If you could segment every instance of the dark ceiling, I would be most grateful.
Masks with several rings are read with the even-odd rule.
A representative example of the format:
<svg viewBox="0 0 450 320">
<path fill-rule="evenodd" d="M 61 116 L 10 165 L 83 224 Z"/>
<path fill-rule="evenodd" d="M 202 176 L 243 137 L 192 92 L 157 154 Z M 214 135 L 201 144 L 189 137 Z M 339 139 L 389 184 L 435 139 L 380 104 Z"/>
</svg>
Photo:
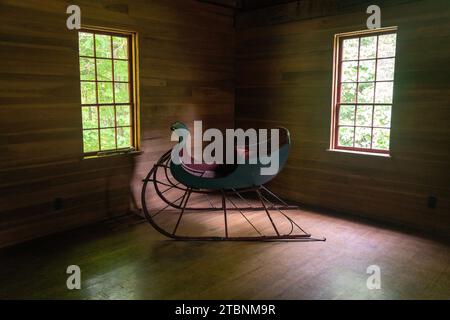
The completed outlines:
<svg viewBox="0 0 450 320">
<path fill-rule="evenodd" d="M 295 1 L 297 0 L 199 0 L 199 1 L 218 5 L 226 7 L 234 8 L 239 9 L 244 11 L 257 9 L 274 5 L 276 5 Z"/>
<path fill-rule="evenodd" d="M 241 9 L 244 10 L 252 10 L 270 6 L 286 3 L 290 2 L 294 2 L 296 0 L 241 0 Z"/>
</svg>

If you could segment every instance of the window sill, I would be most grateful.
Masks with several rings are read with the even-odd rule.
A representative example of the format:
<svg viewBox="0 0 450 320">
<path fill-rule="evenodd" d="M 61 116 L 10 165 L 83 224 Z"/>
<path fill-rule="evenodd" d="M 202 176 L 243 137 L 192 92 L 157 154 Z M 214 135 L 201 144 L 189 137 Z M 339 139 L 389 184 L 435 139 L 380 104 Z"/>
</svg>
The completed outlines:
<svg viewBox="0 0 450 320">
<path fill-rule="evenodd" d="M 112 157 L 127 156 L 137 156 L 143 154 L 143 152 L 142 151 L 130 150 L 125 150 L 123 151 L 113 151 L 105 153 L 101 153 L 96 155 L 83 156 L 82 159 L 85 160 L 93 159 L 106 158 Z"/>
<path fill-rule="evenodd" d="M 391 156 L 390 154 L 380 153 L 376 153 L 357 151 L 350 150 L 336 149 L 326 149 L 326 151 L 331 152 L 345 153 L 352 154 L 360 155 L 365 156 L 374 156 L 384 158 L 391 158 Z"/>
</svg>

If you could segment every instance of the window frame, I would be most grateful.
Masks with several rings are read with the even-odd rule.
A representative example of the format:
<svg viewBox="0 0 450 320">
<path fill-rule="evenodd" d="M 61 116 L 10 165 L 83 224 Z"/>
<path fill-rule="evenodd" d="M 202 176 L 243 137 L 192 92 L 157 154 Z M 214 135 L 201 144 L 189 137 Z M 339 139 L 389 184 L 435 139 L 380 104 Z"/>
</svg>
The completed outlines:
<svg viewBox="0 0 450 320">
<path fill-rule="evenodd" d="M 330 150 L 348 152 L 371 155 L 382 155 L 389 156 L 391 152 L 391 138 L 392 120 L 389 128 L 390 132 L 389 139 L 389 150 L 376 149 L 372 149 L 372 141 L 370 148 L 339 146 L 338 141 L 339 119 L 339 112 L 341 104 L 341 91 L 342 81 L 341 83 L 342 67 L 343 41 L 350 39 L 361 38 L 367 36 L 377 36 L 387 34 L 397 34 L 398 27 L 390 27 L 335 34 L 334 39 L 333 68 L 332 99 L 332 104 L 330 144 Z M 393 98 L 391 103 L 375 103 L 375 96 L 376 91 L 374 87 L 374 101 L 371 103 L 358 103 L 358 100 L 353 103 L 348 103 L 348 105 L 355 105 L 355 121 L 356 123 L 356 110 L 358 105 L 372 105 L 372 123 L 370 127 L 373 135 L 373 129 L 378 127 L 373 126 L 373 119 L 375 106 L 380 105 L 391 105 L 391 121 L 392 119 L 392 111 L 394 103 Z M 375 78 L 373 83 L 382 82 L 393 82 L 393 97 L 394 99 L 395 73 L 395 66 L 394 69 L 394 80 L 378 81 L 376 79 L 378 57 L 367 59 L 360 59 L 359 54 L 359 46 L 358 49 L 358 59 L 348 61 L 358 61 L 359 66 L 359 61 L 370 60 L 375 60 Z M 397 49 L 393 58 L 397 60 Z M 359 82 L 358 75 L 355 83 Z M 376 50 L 378 52 L 378 40 Z M 359 67 L 356 72 L 359 73 Z M 355 123 L 354 128 L 357 127 Z"/>
<path fill-rule="evenodd" d="M 98 96 L 99 90 L 96 85 L 96 103 L 92 104 L 82 104 L 80 93 L 80 102 L 81 112 L 83 107 L 97 107 L 97 112 L 99 148 L 101 148 L 100 139 L 100 106 L 111 106 L 130 105 L 130 147 L 84 152 L 84 146 L 83 135 L 85 130 L 92 130 L 83 128 L 83 122 L 81 123 L 82 131 L 82 153 L 85 158 L 93 158 L 102 156 L 136 152 L 140 152 L 140 120 L 139 77 L 138 40 L 138 32 L 110 28 L 84 25 L 78 31 L 77 36 L 79 39 L 79 33 L 89 33 L 94 34 L 94 44 L 95 46 L 95 35 L 102 35 L 115 36 L 127 38 L 128 42 L 128 59 L 114 59 L 114 57 L 103 59 L 111 60 L 112 66 L 112 72 L 113 80 L 105 82 L 111 82 L 113 87 L 113 95 L 114 93 L 114 85 L 117 81 L 114 81 L 114 60 L 128 61 L 128 82 L 129 102 L 123 103 L 115 103 L 115 96 L 112 103 L 99 103 Z M 94 47 L 94 56 L 90 57 L 80 55 L 78 43 L 78 62 L 82 58 L 92 58 L 97 59 L 96 51 Z M 82 82 L 95 82 L 93 83 L 103 82 L 98 80 L 97 70 L 95 73 L 95 80 L 91 81 L 87 81 L 81 80 L 81 74 L 79 79 L 80 87 Z M 121 127 L 114 123 L 115 135 L 115 143 L 117 148 L 117 128 Z M 95 69 L 97 69 L 97 64 L 95 61 Z M 115 122 L 116 122 L 116 113 L 115 115 Z M 121 83 L 119 80 L 117 83 Z"/>
</svg>

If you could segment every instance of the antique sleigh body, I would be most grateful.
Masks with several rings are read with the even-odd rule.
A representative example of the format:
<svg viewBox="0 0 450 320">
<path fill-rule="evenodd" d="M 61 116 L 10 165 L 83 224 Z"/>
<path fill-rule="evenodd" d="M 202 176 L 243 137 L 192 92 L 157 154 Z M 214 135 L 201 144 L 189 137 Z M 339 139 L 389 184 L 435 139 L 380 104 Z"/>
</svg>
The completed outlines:
<svg viewBox="0 0 450 320">
<path fill-rule="evenodd" d="M 143 211 L 149 223 L 158 231 L 167 237 L 179 240 L 227 240 L 250 241 L 286 240 L 309 241 L 325 241 L 324 237 L 320 239 L 314 238 L 299 225 L 289 213 L 299 213 L 299 207 L 288 204 L 264 186 L 280 172 L 286 163 L 291 145 L 290 132 L 285 128 L 279 128 L 280 136 L 279 148 L 270 151 L 270 155 L 278 155 L 279 167 L 274 174 L 266 175 L 261 175 L 261 169 L 267 161 L 256 159 L 255 164 L 251 164 L 250 158 L 259 154 L 249 154 L 249 148 L 236 152 L 236 157 L 244 157 L 241 164 L 207 164 L 175 163 L 172 158 L 172 149 L 164 153 L 152 168 L 143 181 L 143 185 L 141 197 Z M 179 232 L 180 225 L 186 212 L 200 213 L 223 212 L 223 227 L 219 235 L 188 234 Z M 238 213 L 244 222 L 249 224 L 253 234 L 231 234 L 228 220 L 231 213 Z M 261 231 L 246 215 L 250 212 L 260 212 L 271 224 L 270 233 Z M 169 227 L 159 223 L 156 218 L 166 212 L 177 215 L 173 225 Z M 150 188 L 165 205 L 160 209 L 155 211 L 152 207 L 152 201 L 148 194 Z M 190 204 L 193 194 L 202 197 L 208 202 L 208 206 L 195 206 Z M 285 232 L 281 231 L 277 222 L 281 218 L 289 225 L 289 231 Z M 187 128 L 183 123 L 177 122 L 170 126 L 172 130 Z M 214 205 L 211 199 L 220 195 L 221 205 Z M 249 193 L 253 195 L 253 199 L 246 198 Z M 275 211 L 279 219 L 273 219 Z"/>
</svg>

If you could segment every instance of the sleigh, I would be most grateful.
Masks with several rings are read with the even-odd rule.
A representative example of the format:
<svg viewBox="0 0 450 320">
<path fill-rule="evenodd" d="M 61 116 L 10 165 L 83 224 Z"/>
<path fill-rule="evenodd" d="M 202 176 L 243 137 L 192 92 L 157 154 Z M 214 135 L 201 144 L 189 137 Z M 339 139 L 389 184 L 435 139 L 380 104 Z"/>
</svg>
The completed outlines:
<svg viewBox="0 0 450 320">
<path fill-rule="evenodd" d="M 235 158 L 243 158 L 234 165 L 226 164 L 186 163 L 182 161 L 173 161 L 172 148 L 162 155 L 143 180 L 143 186 L 141 196 L 142 207 L 146 218 L 153 228 L 165 236 L 179 240 L 224 240 L 247 241 L 293 240 L 302 241 L 324 241 L 326 238 L 314 238 L 297 223 L 294 216 L 299 216 L 299 207 L 287 203 L 264 185 L 270 181 L 280 172 L 286 163 L 291 145 L 289 131 L 284 128 L 279 128 L 280 142 L 278 148 L 270 151 L 270 155 L 278 155 L 279 163 L 278 169 L 272 174 L 261 174 L 261 170 L 268 162 L 258 158 L 258 153 L 250 153 L 249 145 L 242 150 L 235 150 Z M 208 229 L 214 233 L 205 235 L 195 229 L 180 230 L 187 215 L 196 215 L 197 221 L 201 220 L 202 224 L 209 223 L 207 216 L 214 214 L 220 214 L 221 227 L 217 228 L 217 222 Z M 230 225 L 230 218 L 234 215 L 238 215 L 242 224 L 246 224 L 248 230 L 240 235 L 241 228 L 232 229 L 237 224 Z M 176 122 L 171 127 L 172 131 L 181 128 L 188 130 L 182 122 Z M 263 217 L 267 222 L 265 227 L 258 226 L 254 219 L 257 214 L 259 222 Z M 165 215 L 171 215 L 166 219 L 161 217 Z M 218 198 L 220 203 L 214 203 Z M 160 207 L 155 207 L 158 201 Z"/>
</svg>

